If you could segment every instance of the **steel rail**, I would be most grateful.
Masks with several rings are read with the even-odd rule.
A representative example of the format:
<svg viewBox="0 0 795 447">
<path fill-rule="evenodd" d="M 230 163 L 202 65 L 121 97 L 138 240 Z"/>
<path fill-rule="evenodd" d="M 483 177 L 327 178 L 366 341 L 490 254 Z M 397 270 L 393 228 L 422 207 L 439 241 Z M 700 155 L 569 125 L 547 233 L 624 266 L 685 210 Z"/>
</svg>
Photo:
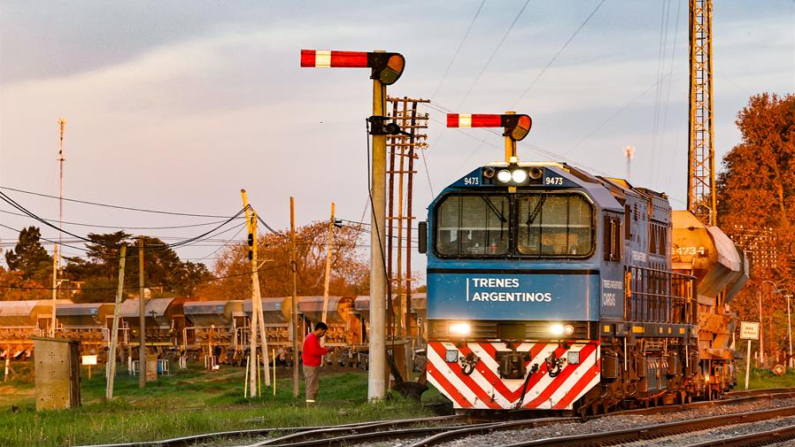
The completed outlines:
<svg viewBox="0 0 795 447">
<path fill-rule="evenodd" d="M 724 396 L 731 398 L 735 396 L 739 397 L 742 396 L 750 396 L 760 394 L 773 394 L 780 393 L 795 392 L 795 388 L 791 387 L 792 388 L 768 388 L 749 390 L 742 390 L 732 391 L 724 394 Z"/>
<path fill-rule="evenodd" d="M 689 447 L 745 447 L 751 445 L 764 445 L 782 442 L 789 440 L 795 439 L 795 425 L 790 425 L 772 430 L 736 436 L 735 437 L 708 441 L 688 446 Z"/>
<path fill-rule="evenodd" d="M 438 443 L 460 438 L 466 436 L 484 434 L 499 430 L 511 430 L 533 428 L 549 425 L 571 422 L 581 422 L 583 418 L 573 417 L 566 418 L 548 418 L 532 420 L 525 420 L 488 424 L 481 427 L 469 427 L 440 433 L 419 441 L 410 445 L 410 447 L 423 447 L 437 444 Z"/>
<path fill-rule="evenodd" d="M 394 422 L 392 421 L 378 421 L 374 422 L 363 422 L 332 426 L 285 427 L 267 428 L 254 429 L 208 433 L 174 438 L 162 440 L 90 445 L 78 446 L 81 447 L 186 447 L 201 442 L 211 441 L 217 439 L 227 439 L 242 438 L 252 436 L 267 436 L 273 433 L 277 433 L 286 432 L 291 433 L 336 428 L 346 428 L 363 427 L 384 422 Z M 422 418 L 398 420 L 393 421 L 399 423 L 407 423 L 411 421 L 418 423 L 429 421 L 437 421 L 463 419 L 467 419 L 461 416 L 439 416 L 431 418 Z"/>
<path fill-rule="evenodd" d="M 667 436 L 676 435 L 719 427 L 760 421 L 778 417 L 795 415 L 795 406 L 769 410 L 764 410 L 748 413 L 729 414 L 691 420 L 643 426 L 632 428 L 598 433 L 532 440 L 507 445 L 507 447 L 532 447 L 543 446 L 547 447 L 563 446 L 568 447 L 581 446 L 598 446 L 649 440 Z M 425 444 L 415 444 L 411 447 L 427 445 Z"/>
<path fill-rule="evenodd" d="M 708 401 L 700 401 L 687 404 L 671 405 L 639 409 L 614 411 L 602 416 L 621 415 L 642 415 L 657 414 L 680 411 L 705 407 L 712 407 L 749 402 L 765 399 L 781 399 L 791 397 L 795 397 L 795 389 L 772 389 L 769 391 L 777 391 L 772 393 L 759 393 L 744 395 L 723 399 Z M 786 392 L 777 392 L 781 390 L 786 390 Z"/>
<path fill-rule="evenodd" d="M 438 432 L 445 433 L 462 426 L 438 426 L 436 427 L 419 427 L 396 430 L 377 430 L 361 433 L 357 433 L 355 429 L 351 430 L 352 434 L 336 437 L 321 437 L 313 439 L 295 442 L 270 444 L 256 444 L 246 447 L 256 447 L 266 445 L 271 445 L 283 447 L 340 446 L 348 446 L 356 443 L 363 442 L 402 440 L 421 437 Z M 483 427 L 486 430 L 495 425 L 500 425 L 493 423 L 476 424 Z"/>
<path fill-rule="evenodd" d="M 379 433 L 399 433 L 407 430 L 394 430 L 395 428 L 427 423 L 434 423 L 460 421 L 468 421 L 472 419 L 465 416 L 441 416 L 429 418 L 396 420 L 392 421 L 382 421 L 360 424 L 353 426 L 341 426 L 323 427 L 294 433 L 277 438 L 268 439 L 246 447 L 255 447 L 275 445 L 288 445 L 292 446 L 305 445 L 326 445 L 333 439 L 351 438 L 371 436 L 376 440 Z M 406 429 L 409 431 L 414 430 L 418 431 L 425 430 L 449 430 L 450 427 L 421 427 Z M 334 437 L 334 434 L 349 433 L 349 435 Z M 370 433 L 362 433 L 364 431 Z"/>
</svg>

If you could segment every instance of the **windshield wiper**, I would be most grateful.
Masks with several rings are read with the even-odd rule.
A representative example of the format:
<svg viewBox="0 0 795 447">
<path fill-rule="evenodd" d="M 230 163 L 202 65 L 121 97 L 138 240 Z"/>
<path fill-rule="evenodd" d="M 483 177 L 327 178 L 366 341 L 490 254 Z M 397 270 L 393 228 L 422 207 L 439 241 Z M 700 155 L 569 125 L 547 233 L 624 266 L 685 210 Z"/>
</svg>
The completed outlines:
<svg viewBox="0 0 795 447">
<path fill-rule="evenodd" d="M 482 196 L 481 197 L 487 204 L 492 211 L 499 219 L 503 224 L 507 222 L 507 220 L 504 216 L 496 207 L 487 196 Z"/>
<path fill-rule="evenodd" d="M 540 213 L 546 200 L 549 195 L 543 194 L 531 213 L 530 214 L 526 223 L 528 227 L 532 224 Z"/>
</svg>

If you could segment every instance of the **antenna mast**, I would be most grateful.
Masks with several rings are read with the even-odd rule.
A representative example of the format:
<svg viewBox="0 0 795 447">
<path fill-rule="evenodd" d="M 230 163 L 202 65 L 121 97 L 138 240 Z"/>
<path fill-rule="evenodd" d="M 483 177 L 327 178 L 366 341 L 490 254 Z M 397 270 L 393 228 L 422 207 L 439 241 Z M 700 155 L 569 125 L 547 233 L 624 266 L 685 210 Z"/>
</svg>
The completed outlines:
<svg viewBox="0 0 795 447">
<path fill-rule="evenodd" d="M 713 107 L 712 88 L 713 84 L 712 69 L 712 0 L 690 0 L 690 96 L 688 178 L 688 210 L 706 225 L 715 226 L 717 221 L 715 185 Z"/>
<path fill-rule="evenodd" d="M 60 133 L 59 156 L 59 223 L 59 241 L 58 245 L 62 246 L 62 233 L 60 230 L 62 229 L 63 213 L 63 168 L 65 159 L 63 153 L 63 144 L 65 127 L 67 122 L 65 118 L 61 117 L 59 120 Z M 57 265 L 58 267 L 58 271 L 61 271 L 61 252 L 59 251 Z"/>
</svg>

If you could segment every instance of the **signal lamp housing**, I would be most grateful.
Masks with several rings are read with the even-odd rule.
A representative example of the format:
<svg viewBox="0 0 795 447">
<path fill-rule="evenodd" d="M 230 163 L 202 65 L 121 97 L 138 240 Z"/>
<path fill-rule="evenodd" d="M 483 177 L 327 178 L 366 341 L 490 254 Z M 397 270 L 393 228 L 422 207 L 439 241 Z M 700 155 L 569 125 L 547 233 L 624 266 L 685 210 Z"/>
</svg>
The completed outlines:
<svg viewBox="0 0 795 447">
<path fill-rule="evenodd" d="M 538 180 L 542 178 L 544 173 L 542 168 L 536 167 L 534 167 L 529 170 L 529 177 L 534 180 Z"/>
</svg>

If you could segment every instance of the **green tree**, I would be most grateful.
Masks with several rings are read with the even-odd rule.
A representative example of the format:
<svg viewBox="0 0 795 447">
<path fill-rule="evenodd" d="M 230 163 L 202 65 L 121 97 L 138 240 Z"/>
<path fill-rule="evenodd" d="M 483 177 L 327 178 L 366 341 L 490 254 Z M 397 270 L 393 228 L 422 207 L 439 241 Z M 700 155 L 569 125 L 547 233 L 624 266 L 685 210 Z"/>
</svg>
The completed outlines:
<svg viewBox="0 0 795 447">
<path fill-rule="evenodd" d="M 141 235 L 135 237 L 123 231 L 112 233 L 87 235 L 93 242 L 87 244 L 87 259 L 77 258 L 68 258 L 67 275 L 72 281 L 84 281 L 81 290 L 74 297 L 75 302 L 96 302 L 111 301 L 115 299 L 118 276 L 120 245 L 128 244 L 125 272 L 124 296 L 138 296 L 139 272 L 139 257 L 138 240 L 144 238 L 144 259 L 145 287 L 150 289 L 154 296 L 193 296 L 197 287 L 212 277 L 208 269 L 204 264 L 181 261 L 177 253 L 160 239 Z"/>
<path fill-rule="evenodd" d="M 40 243 L 41 236 L 39 228 L 31 226 L 22 229 L 19 235 L 18 241 L 14 249 L 6 252 L 6 260 L 10 270 L 20 272 L 23 279 L 44 279 L 47 275 L 47 270 L 52 268 L 52 259 Z"/>
</svg>

